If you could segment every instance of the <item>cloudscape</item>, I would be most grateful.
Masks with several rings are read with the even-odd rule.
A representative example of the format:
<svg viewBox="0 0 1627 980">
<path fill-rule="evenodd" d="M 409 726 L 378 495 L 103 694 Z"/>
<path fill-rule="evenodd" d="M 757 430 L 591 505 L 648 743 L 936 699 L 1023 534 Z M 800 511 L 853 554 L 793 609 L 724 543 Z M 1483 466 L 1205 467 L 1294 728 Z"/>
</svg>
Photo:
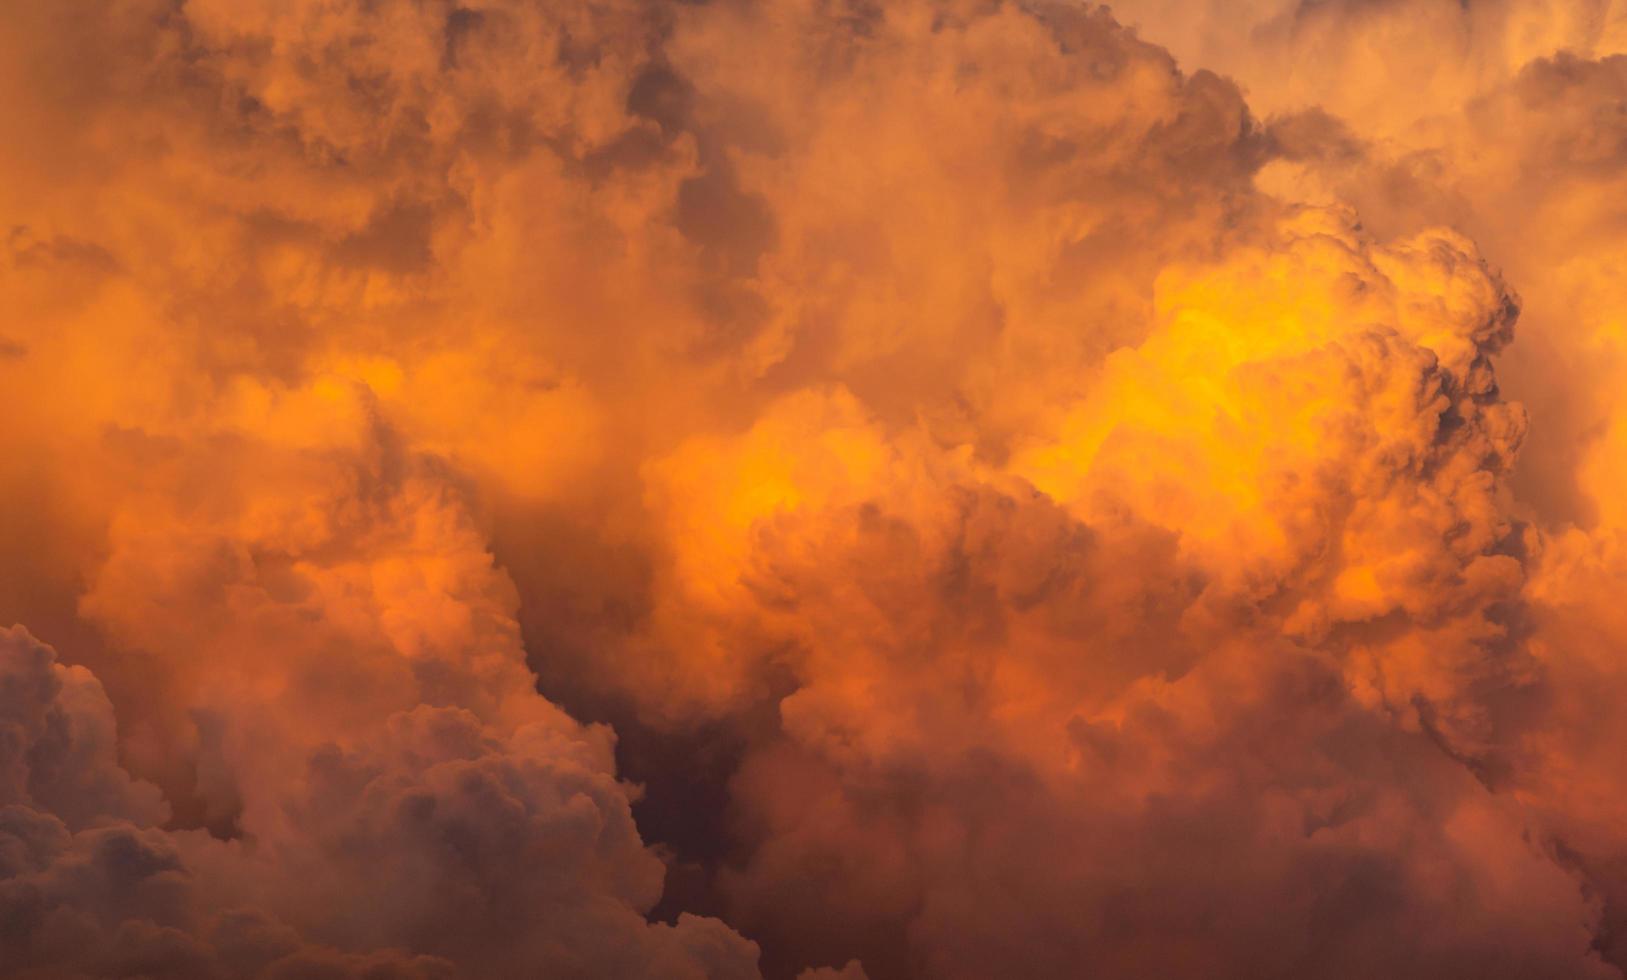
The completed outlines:
<svg viewBox="0 0 1627 980">
<path fill-rule="evenodd" d="M 1627 4 L 1619 0 L 810 0 L 14 0 L 0 3 L 0 977 L 211 980 L 963 980 L 1091 978 L 1602 980 L 1627 978 Z"/>
</svg>

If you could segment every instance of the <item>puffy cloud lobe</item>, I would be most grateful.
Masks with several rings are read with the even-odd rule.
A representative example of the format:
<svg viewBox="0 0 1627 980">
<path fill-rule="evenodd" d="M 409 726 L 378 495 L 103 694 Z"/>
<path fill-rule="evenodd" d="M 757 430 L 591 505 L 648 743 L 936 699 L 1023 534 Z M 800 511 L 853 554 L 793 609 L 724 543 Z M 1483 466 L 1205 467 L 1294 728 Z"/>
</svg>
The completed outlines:
<svg viewBox="0 0 1627 980">
<path fill-rule="evenodd" d="M 5 680 L 4 723 L 8 743 L 19 749 L 8 767 L 18 774 L 0 811 L 0 902 L 6 925 L 0 941 L 11 976 L 261 976 L 316 975 L 307 966 L 337 977 L 372 975 L 426 977 L 455 975 L 449 963 L 382 950 L 362 957 L 313 946 L 263 914 L 244 911 L 210 916 L 184 852 L 193 847 L 222 847 L 204 835 L 173 835 L 152 825 L 165 815 L 156 787 L 132 781 L 114 759 L 112 708 L 86 670 L 61 666 L 52 650 L 15 627 L 0 642 L 0 664 Z"/>
<path fill-rule="evenodd" d="M 1367 247 L 1321 215 L 1287 228 L 1285 244 L 1191 276 L 1170 273 L 1158 300 L 1167 326 L 1135 351 L 1114 356 L 1092 398 L 1063 419 L 1060 441 L 1031 449 L 1016 465 L 1086 516 L 1154 506 L 1204 566 L 1210 594 L 1271 608 L 1288 634 L 1336 644 L 1375 661 L 1371 684 L 1391 703 L 1466 699 L 1458 708 L 1478 714 L 1489 694 L 1519 676 L 1518 650 L 1493 651 L 1506 634 L 1497 609 L 1516 600 L 1521 581 L 1521 528 L 1508 517 L 1501 482 L 1525 431 L 1523 411 L 1498 400 L 1489 358 L 1508 340 L 1515 304 L 1462 238 L 1434 232 L 1384 249 Z M 1402 615 L 1414 627 L 1393 643 L 1348 637 L 1360 625 Z M 1477 721 L 1457 717 L 1458 734 L 1482 745 L 1496 740 Z"/>
<path fill-rule="evenodd" d="M 844 391 L 787 398 L 740 438 L 689 443 L 647 470 L 654 500 L 690 544 L 675 556 L 673 601 L 700 616 L 758 605 L 757 630 L 820 618 L 806 644 L 887 648 L 905 657 L 932 643 L 942 600 L 916 605 L 825 586 L 820 568 L 839 568 L 839 546 L 867 555 L 849 575 L 876 576 L 885 556 L 915 555 L 892 570 L 898 589 L 972 588 L 964 582 L 935 583 L 922 569 L 985 559 L 998 577 L 985 606 L 951 603 L 956 617 L 984 611 L 996 622 L 978 628 L 1002 654 L 1024 646 L 1007 628 L 1014 619 L 1069 633 L 1048 669 L 1064 669 L 1085 634 L 1124 622 L 1118 604 L 1174 616 L 1195 603 L 1204 617 L 1262 616 L 1290 635 L 1347 649 L 1350 627 L 1400 614 L 1441 638 L 1461 629 L 1465 668 L 1483 660 L 1501 631 L 1487 611 L 1518 598 L 1521 528 L 1505 514 L 1500 480 L 1525 430 L 1522 412 L 1497 400 L 1488 358 L 1507 338 L 1513 302 L 1460 238 L 1436 235 L 1387 249 L 1372 249 L 1353 237 L 1338 215 L 1307 215 L 1286 228 L 1281 246 L 1239 254 L 1233 263 L 1170 275 L 1159 294 L 1165 325 L 1140 346 L 1109 358 L 1089 395 L 1013 458 L 1008 472 L 993 471 L 962 451 L 942 453 L 918 433 L 889 438 Z M 1136 654 L 1141 664 L 1177 674 L 1202 650 L 1166 640 Z M 1096 609 L 1086 588 L 1128 562 L 1148 568 Z M 752 643 L 707 642 L 703 619 L 681 627 L 699 640 L 691 651 L 750 649 Z M 745 666 L 736 655 L 699 676 L 709 685 Z M 1025 550 L 984 555 L 1008 532 Z M 1420 689 L 1402 686 L 1382 693 L 1404 706 Z M 1452 698 L 1464 680 L 1448 672 L 1439 693 Z M 1294 294 L 1274 285 L 1285 280 L 1301 284 Z"/>
<path fill-rule="evenodd" d="M 0 676 L 0 701 L 4 708 L 3 804 L 51 812 L 74 829 L 85 827 L 98 818 L 113 817 L 148 824 L 162 821 L 168 814 L 156 788 L 131 779 L 118 764 L 113 709 L 99 683 L 85 668 L 59 665 L 52 651 L 21 627 L 13 627 L 0 634 L 0 645 L 5 649 L 4 674 Z"/>
<path fill-rule="evenodd" d="M 685 916 L 676 926 L 650 925 L 640 914 L 660 893 L 661 864 L 644 850 L 632 825 L 625 788 L 603 769 L 603 751 L 545 726 L 521 727 L 503 744 L 465 713 L 427 708 L 393 717 L 370 751 L 344 752 L 331 744 L 312 753 L 306 786 L 276 788 L 290 825 L 226 843 L 197 830 L 173 834 L 153 826 L 123 801 L 104 811 L 89 793 L 66 801 L 62 812 L 96 815 L 79 831 L 33 800 L 6 804 L 0 901 L 6 909 L 7 963 L 21 975 L 125 975 L 132 970 L 167 976 L 525 976 L 539 964 L 568 976 L 755 977 L 756 949 L 716 921 Z M 8 685 L 6 721 L 63 715 L 63 698 L 46 683 Z M 50 651 L 19 630 L 10 633 L 5 651 L 8 677 L 61 671 Z M 158 796 L 151 786 L 132 785 L 111 759 L 92 756 L 138 800 L 150 809 Z M 445 956 L 408 952 L 427 945 Z M 104 699 L 101 723 L 112 726 Z"/>
<path fill-rule="evenodd" d="M 1067 975 L 1081 959 L 1099 958 L 1107 975 L 1310 973 L 1338 961 L 1356 975 L 1472 969 L 1492 975 L 1611 975 L 1587 949 L 1596 911 L 1568 872 L 1529 840 L 1529 820 L 1484 794 L 1504 782 L 1534 698 L 1539 668 L 1506 626 L 1521 600 L 1524 530 L 1508 516 L 1502 479 L 1525 427 L 1522 413 L 1498 400 L 1488 360 L 1508 339 L 1514 304 L 1464 240 L 1443 232 L 1381 248 L 1362 241 L 1340 214 L 1305 213 L 1274 240 L 1212 266 L 1169 272 L 1159 289 L 1160 326 L 1140 346 L 1109 358 L 1089 395 L 1000 473 L 910 434 L 890 440 L 845 392 L 790 399 L 733 442 L 698 441 L 649 471 L 691 547 L 677 572 L 703 616 L 688 634 L 715 638 L 691 650 L 766 651 L 798 686 L 777 704 L 782 734 L 749 754 L 734 787 L 751 856 L 724 879 L 745 924 L 812 956 L 857 943 L 869 965 L 941 976 L 984 976 L 1019 954 L 1029 975 Z M 1388 941 L 1367 960 L 1345 948 L 1349 935 L 1312 919 L 1281 918 L 1292 886 L 1326 898 L 1352 887 L 1336 918 L 1376 922 Z M 1544 922 L 1517 961 L 1476 952 L 1522 916 L 1538 893 Z M 1443 872 L 1487 898 L 1471 911 L 1428 882 Z M 1015 910 L 988 924 L 987 893 L 1011 896 Z M 1247 849 L 1234 867 L 1208 856 L 1223 840 Z M 1398 792 L 1393 780 L 1434 786 L 1429 798 Z M 1243 919 L 1213 910 L 1219 894 Z"/>
<path fill-rule="evenodd" d="M 615 778 L 608 731 L 580 726 L 535 693 L 512 620 L 512 595 L 432 463 L 391 454 L 360 412 L 360 434 L 326 420 L 334 439 L 323 446 L 258 444 L 240 477 L 181 520 L 165 480 L 190 476 L 202 462 L 136 442 L 151 493 L 134 493 L 112 532 L 113 551 L 84 605 L 132 655 L 146 657 L 196 723 L 197 792 L 236 839 L 159 829 L 165 811 L 154 787 L 132 781 L 116 763 L 112 708 L 87 670 L 63 667 L 20 628 L 7 635 L 4 690 L 12 841 L 6 886 L 16 912 L 17 962 L 105 976 L 129 969 L 195 976 L 522 976 L 544 967 L 563 976 L 755 977 L 756 948 L 715 921 L 685 916 L 674 925 L 650 924 L 643 915 L 660 896 L 664 867 L 642 844 L 629 812 L 630 789 Z M 176 608 L 194 612 L 188 625 L 174 622 Z M 318 395 L 346 403 L 344 389 Z"/>
<path fill-rule="evenodd" d="M 1614 780 L 1600 760 L 1619 743 L 1605 707 L 1620 691 L 1614 660 L 1621 633 L 1612 592 L 1619 575 L 1619 327 L 1624 298 L 1612 270 L 1620 264 L 1621 101 L 1626 11 L 1621 4 L 1508 1 L 1473 5 L 1336 3 L 1255 8 L 1242 17 L 1229 5 L 1224 16 L 1248 41 L 1210 47 L 1200 56 L 1235 73 L 1261 111 L 1292 113 L 1267 124 L 1286 154 L 1262 175 L 1262 185 L 1282 195 L 1343 198 L 1356 204 L 1369 225 L 1395 231 L 1446 220 L 1474 236 L 1488 258 L 1502 266 L 1524 295 L 1521 337 L 1502 367 L 1508 389 L 1530 405 L 1535 423 L 1512 484 L 1535 526 L 1522 614 L 1515 620 L 1543 674 L 1544 721 L 1525 748 L 1521 798 L 1541 810 L 1566 859 L 1606 901 L 1600 945 L 1619 964 L 1622 884 Z M 1187 56 L 1198 52 L 1152 5 L 1131 2 L 1118 9 Z M 1424 50 L 1415 32 L 1428 32 L 1433 84 L 1421 85 L 1410 60 Z M 1366 64 L 1361 87 L 1345 82 L 1357 64 Z"/>
</svg>

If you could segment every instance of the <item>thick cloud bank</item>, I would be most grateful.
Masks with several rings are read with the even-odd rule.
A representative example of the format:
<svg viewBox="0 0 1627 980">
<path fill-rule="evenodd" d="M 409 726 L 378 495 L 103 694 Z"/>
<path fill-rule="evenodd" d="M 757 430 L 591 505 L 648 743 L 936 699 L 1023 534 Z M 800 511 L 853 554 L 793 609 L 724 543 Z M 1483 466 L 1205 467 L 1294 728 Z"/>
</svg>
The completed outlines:
<svg viewBox="0 0 1627 980">
<path fill-rule="evenodd" d="M 1626 616 L 1627 510 L 1623 510 L 1627 11 L 1606 0 L 1127 2 L 1109 9 L 1061 0 L 65 0 L 0 8 L 0 626 L 0 720 L 0 975 L 22 977 L 595 978 L 1612 978 L 1627 972 Z"/>
</svg>

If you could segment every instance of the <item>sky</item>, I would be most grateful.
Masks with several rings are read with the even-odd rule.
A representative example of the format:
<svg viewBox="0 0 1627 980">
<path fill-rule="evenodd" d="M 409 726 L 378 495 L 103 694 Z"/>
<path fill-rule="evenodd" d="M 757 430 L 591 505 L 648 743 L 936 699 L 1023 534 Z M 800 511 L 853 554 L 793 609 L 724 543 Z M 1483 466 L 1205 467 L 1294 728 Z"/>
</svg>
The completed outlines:
<svg viewBox="0 0 1627 980">
<path fill-rule="evenodd" d="M 0 977 L 211 980 L 950 980 L 1088 978 L 1606 980 L 1627 971 L 1627 271 L 1627 4 L 1619 0 L 881 0 L 57 0 L 0 5 Z"/>
</svg>

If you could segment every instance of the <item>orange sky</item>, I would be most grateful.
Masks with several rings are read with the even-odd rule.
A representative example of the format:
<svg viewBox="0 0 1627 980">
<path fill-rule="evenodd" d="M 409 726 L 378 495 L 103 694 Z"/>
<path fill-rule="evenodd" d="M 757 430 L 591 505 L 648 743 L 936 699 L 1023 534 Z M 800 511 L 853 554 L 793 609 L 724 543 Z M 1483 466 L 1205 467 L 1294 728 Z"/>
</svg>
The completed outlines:
<svg viewBox="0 0 1627 980">
<path fill-rule="evenodd" d="M 838 980 L 1033 978 L 1622 978 L 1627 969 L 1627 428 L 1627 5 L 1619 0 L 1054 0 L 58 0 L 0 5 L 0 962 L 4 978 Z"/>
</svg>

